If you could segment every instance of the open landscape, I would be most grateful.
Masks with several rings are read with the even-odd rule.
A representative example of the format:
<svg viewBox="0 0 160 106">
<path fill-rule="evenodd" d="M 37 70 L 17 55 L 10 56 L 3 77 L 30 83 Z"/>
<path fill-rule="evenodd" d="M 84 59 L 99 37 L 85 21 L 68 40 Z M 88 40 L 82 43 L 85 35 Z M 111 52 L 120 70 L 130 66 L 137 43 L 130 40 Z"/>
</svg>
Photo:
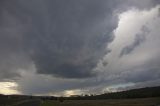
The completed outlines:
<svg viewBox="0 0 160 106">
<path fill-rule="evenodd" d="M 85 96 L 80 95 L 68 97 L 64 97 L 48 96 L 40 96 L 14 95 L 1 95 L 0 98 L 0 106 L 160 106 L 160 87 L 149 87 L 151 88 L 146 88 L 134 89 L 120 92 L 108 93 L 96 95 L 83 95 Z"/>
<path fill-rule="evenodd" d="M 0 106 L 160 106 L 160 98 L 142 98 L 140 99 L 116 99 L 100 100 L 66 100 L 62 102 L 55 100 L 49 100 L 43 101 L 39 99 L 37 101 L 36 99 L 34 100 L 18 101 L 17 101 L 13 103 L 12 103 L 8 101 L 8 103 L 4 104 L 0 104 Z"/>
</svg>

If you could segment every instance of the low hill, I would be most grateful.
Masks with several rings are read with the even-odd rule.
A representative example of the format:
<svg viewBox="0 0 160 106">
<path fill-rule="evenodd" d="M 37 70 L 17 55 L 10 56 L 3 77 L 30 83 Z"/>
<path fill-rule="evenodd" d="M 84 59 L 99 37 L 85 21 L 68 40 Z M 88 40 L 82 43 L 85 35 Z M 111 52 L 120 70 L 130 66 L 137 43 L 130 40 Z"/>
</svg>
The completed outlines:
<svg viewBox="0 0 160 106">
<path fill-rule="evenodd" d="M 87 96 L 71 97 L 65 99 L 93 99 L 91 100 L 100 99 L 120 99 L 135 98 L 141 98 L 156 97 L 160 97 L 160 86 L 156 86 L 158 87 L 152 87 L 142 88 L 129 90 L 120 92 L 108 93 L 97 95 Z"/>
<path fill-rule="evenodd" d="M 66 97 L 62 97 L 46 96 L 37 96 L 21 95 L 0 95 L 0 104 L 3 101 L 8 100 L 17 101 L 17 100 L 34 99 L 51 100 L 90 100 L 107 99 L 122 99 L 139 98 L 145 98 L 156 97 L 160 97 L 160 86 L 156 86 L 158 87 L 152 87 L 142 88 L 129 90 L 120 92 L 108 93 L 107 93 L 96 95 L 86 96 L 88 95 L 82 96 L 78 96 Z"/>
</svg>

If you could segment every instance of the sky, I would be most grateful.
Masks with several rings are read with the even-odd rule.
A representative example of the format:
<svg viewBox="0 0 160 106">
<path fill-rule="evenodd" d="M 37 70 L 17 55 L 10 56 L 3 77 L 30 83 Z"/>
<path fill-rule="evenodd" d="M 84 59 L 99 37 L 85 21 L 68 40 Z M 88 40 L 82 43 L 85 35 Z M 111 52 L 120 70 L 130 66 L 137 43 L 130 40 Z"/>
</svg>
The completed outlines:
<svg viewBox="0 0 160 106">
<path fill-rule="evenodd" d="M 63 96 L 87 94 L 97 94 L 131 89 L 145 87 L 160 86 L 160 51 L 159 47 L 160 43 L 160 0 L 13 0 L 15 1 L 7 0 L 1 0 L 0 3 L 0 94 L 16 94 L 39 95 L 50 95 Z"/>
</svg>

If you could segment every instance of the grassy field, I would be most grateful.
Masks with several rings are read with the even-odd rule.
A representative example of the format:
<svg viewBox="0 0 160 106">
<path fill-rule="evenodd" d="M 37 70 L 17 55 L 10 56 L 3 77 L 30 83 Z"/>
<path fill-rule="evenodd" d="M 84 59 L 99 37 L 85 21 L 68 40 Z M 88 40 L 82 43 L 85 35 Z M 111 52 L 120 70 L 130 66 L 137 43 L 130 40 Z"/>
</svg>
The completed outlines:
<svg viewBox="0 0 160 106">
<path fill-rule="evenodd" d="M 47 100 L 49 101 L 45 101 L 40 105 L 43 106 L 160 106 L 160 98 L 146 98 L 144 99 L 125 99 L 109 100 L 67 100 L 63 102 L 55 101 Z"/>
</svg>

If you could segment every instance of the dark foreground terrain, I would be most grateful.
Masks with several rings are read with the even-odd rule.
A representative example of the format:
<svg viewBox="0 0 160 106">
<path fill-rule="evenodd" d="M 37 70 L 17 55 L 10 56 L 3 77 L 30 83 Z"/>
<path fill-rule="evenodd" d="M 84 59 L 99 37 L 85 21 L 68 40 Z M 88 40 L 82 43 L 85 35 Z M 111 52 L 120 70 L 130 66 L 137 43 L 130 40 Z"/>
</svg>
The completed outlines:
<svg viewBox="0 0 160 106">
<path fill-rule="evenodd" d="M 0 106 L 160 106 L 160 98 L 140 98 L 138 99 L 116 99 L 100 100 L 65 100 L 62 102 L 55 100 L 44 100 L 46 101 L 38 100 L 31 100 L 21 101 L 17 101 L 17 103 L 10 104 L 6 105 L 2 104 Z"/>
<path fill-rule="evenodd" d="M 7 101 L 9 102 L 1 103 L 0 106 L 41 106 L 40 103 L 41 105 L 41 100 L 37 99 L 33 100 L 21 100 L 17 101 L 19 100 L 13 102 Z"/>
<path fill-rule="evenodd" d="M 61 102 L 55 101 L 53 101 L 49 100 L 42 103 L 41 106 L 160 106 L 160 98 L 143 98 L 139 99 L 117 99 L 111 100 L 113 99 L 107 100 L 69 100 Z"/>
<path fill-rule="evenodd" d="M 43 96 L 17 95 L 0 95 L 0 106 L 160 106 L 160 86 L 158 87 L 153 87 L 136 89 L 125 91 L 112 93 L 108 93 L 97 95 L 84 95 L 82 96 L 80 95 L 68 97 L 61 97 L 47 96 Z"/>
<path fill-rule="evenodd" d="M 42 106 L 40 105 L 41 101 L 39 100 L 32 100 L 25 102 L 14 105 L 15 106 Z"/>
</svg>

